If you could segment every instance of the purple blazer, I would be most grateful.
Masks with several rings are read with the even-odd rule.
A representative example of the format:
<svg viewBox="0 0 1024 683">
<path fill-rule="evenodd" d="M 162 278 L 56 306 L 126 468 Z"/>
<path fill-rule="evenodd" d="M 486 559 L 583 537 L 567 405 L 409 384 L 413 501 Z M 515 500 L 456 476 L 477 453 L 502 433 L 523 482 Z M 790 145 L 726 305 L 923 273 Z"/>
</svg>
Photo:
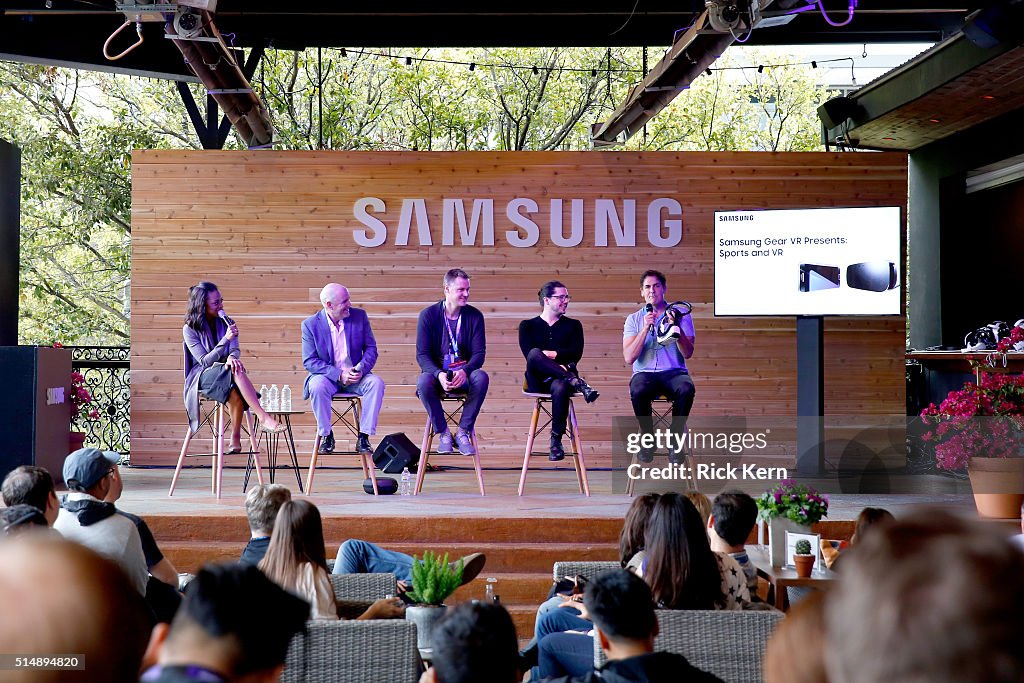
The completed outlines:
<svg viewBox="0 0 1024 683">
<path fill-rule="evenodd" d="M 227 325 L 219 318 L 214 320 L 215 332 L 219 340 L 215 344 L 208 331 L 198 332 L 187 325 L 183 325 L 184 387 L 184 401 L 189 420 L 191 432 L 195 433 L 199 429 L 198 386 L 201 372 L 217 362 L 224 362 L 228 356 L 240 357 L 239 341 L 237 336 L 229 341 L 223 337 L 227 332 Z"/>
<path fill-rule="evenodd" d="M 302 322 L 302 345 L 303 365 L 309 373 L 304 384 L 303 399 L 309 399 L 309 380 L 314 375 L 325 375 L 333 381 L 338 382 L 341 372 L 334 364 L 335 360 L 330 325 L 325 311 L 323 309 Z M 378 357 L 376 344 L 367 315 L 362 309 L 351 308 L 349 315 L 344 321 L 345 335 L 349 356 L 353 366 L 358 364 L 364 375 L 371 372 Z"/>
</svg>

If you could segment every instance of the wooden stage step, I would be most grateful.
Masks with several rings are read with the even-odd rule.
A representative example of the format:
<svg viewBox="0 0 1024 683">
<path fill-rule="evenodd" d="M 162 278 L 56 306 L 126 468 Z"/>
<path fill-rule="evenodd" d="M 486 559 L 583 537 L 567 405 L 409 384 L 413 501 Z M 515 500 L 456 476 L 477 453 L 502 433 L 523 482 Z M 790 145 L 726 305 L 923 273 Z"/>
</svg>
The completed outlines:
<svg viewBox="0 0 1024 683">
<path fill-rule="evenodd" d="M 547 517 L 511 518 L 460 518 L 456 520 L 400 517 L 324 517 L 328 556 L 334 558 L 341 542 L 350 537 L 374 542 L 386 548 L 420 556 L 427 550 L 447 554 L 453 559 L 475 552 L 484 552 L 488 558 L 486 567 L 478 577 L 455 592 L 454 602 L 483 598 L 487 579 L 496 578 L 495 592 L 512 615 L 521 639 L 532 635 L 536 609 L 547 596 L 552 580 L 552 566 L 555 561 L 578 560 L 615 560 L 618 554 L 617 546 L 621 520 Z M 194 572 L 206 562 L 228 562 L 237 560 L 250 535 L 244 518 L 220 515 L 185 516 L 151 513 L 146 519 L 163 552 L 180 571 Z"/>
</svg>

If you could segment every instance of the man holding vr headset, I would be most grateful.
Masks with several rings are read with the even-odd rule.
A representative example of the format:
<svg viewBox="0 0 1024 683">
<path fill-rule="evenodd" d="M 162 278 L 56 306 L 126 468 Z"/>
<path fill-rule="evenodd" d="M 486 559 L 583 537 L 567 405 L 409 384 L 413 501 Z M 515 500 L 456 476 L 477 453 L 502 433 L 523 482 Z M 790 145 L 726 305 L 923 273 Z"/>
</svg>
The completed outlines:
<svg viewBox="0 0 1024 683">
<path fill-rule="evenodd" d="M 695 395 L 694 384 L 689 376 L 685 360 L 691 357 L 694 349 L 695 335 L 689 304 L 682 302 L 668 303 L 665 297 L 667 281 L 664 274 L 655 270 L 646 270 L 641 277 L 641 295 L 646 302 L 644 307 L 626 318 L 623 336 L 623 358 L 634 367 L 630 385 L 630 395 L 634 413 L 644 434 L 653 432 L 652 401 L 660 396 L 666 396 L 672 403 L 672 432 L 682 435 Z M 643 462 L 652 462 L 653 449 L 642 448 L 637 458 Z"/>
</svg>

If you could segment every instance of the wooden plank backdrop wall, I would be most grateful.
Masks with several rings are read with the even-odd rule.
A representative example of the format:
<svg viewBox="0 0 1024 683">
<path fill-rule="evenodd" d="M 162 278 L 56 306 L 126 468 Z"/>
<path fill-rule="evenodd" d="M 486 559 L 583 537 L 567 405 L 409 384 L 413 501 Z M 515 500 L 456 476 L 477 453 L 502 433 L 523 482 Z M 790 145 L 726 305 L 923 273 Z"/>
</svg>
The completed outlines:
<svg viewBox="0 0 1024 683">
<path fill-rule="evenodd" d="M 472 278 L 471 302 L 487 315 L 489 392 L 478 426 L 485 466 L 520 466 L 531 405 L 520 396 L 524 362 L 517 344 L 517 323 L 540 312 L 535 292 L 547 279 L 562 279 L 574 297 L 568 314 L 582 321 L 587 337 L 582 372 L 603 394 L 596 404 L 577 408 L 590 465 L 610 466 L 611 417 L 631 414 L 628 398 L 629 369 L 620 357 L 623 318 L 641 306 L 638 275 L 649 266 L 667 273 L 669 296 L 692 301 L 697 335 L 696 353 L 690 364 L 697 390 L 694 415 L 795 415 L 795 321 L 790 318 L 715 318 L 713 314 L 713 214 L 714 210 L 848 206 L 901 206 L 906 217 L 907 169 L 903 154 L 759 153 L 411 153 L 138 151 L 133 155 L 132 258 L 132 463 L 173 465 L 186 424 L 182 401 L 182 326 L 188 287 L 203 278 L 217 283 L 239 328 L 244 361 L 256 384 L 291 385 L 296 407 L 303 407 L 300 321 L 319 309 L 318 292 L 332 280 L 348 286 L 354 305 L 367 309 L 381 350 L 376 372 L 388 383 L 378 436 L 402 430 L 419 442 L 425 415 L 413 392 L 418 371 L 414 350 L 417 313 L 441 297 L 441 276 L 450 266 L 466 268 Z M 903 318 L 832 318 L 826 321 L 826 399 L 828 414 L 904 414 Z M 460 246 L 441 246 L 442 199 L 462 197 L 469 217 L 474 198 L 494 198 L 495 246 Z M 595 247 L 594 200 L 637 200 L 636 247 Z M 647 241 L 646 206 L 655 197 L 672 197 L 683 206 L 683 239 L 674 248 L 655 248 Z M 550 198 L 563 198 L 568 233 L 570 199 L 584 199 L 584 241 L 575 248 L 553 246 L 547 230 Z M 356 246 L 354 203 L 364 196 L 386 201 L 387 242 L 375 249 Z M 514 227 L 505 214 L 505 203 L 518 196 L 537 200 L 540 241 L 532 248 L 515 248 L 503 236 Z M 404 198 L 425 198 L 434 246 L 419 247 L 415 225 L 408 246 L 395 246 L 395 230 Z M 304 464 L 315 433 L 311 414 L 297 419 L 298 446 Z M 778 453 L 781 465 L 795 462 L 791 443 Z"/>
</svg>

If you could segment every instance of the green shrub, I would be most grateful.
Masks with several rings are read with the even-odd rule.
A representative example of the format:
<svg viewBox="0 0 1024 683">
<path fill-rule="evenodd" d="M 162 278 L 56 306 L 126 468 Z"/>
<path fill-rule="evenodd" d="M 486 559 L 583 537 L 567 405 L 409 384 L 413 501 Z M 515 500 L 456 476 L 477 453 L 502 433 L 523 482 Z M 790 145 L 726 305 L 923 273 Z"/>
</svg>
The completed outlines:
<svg viewBox="0 0 1024 683">
<path fill-rule="evenodd" d="M 409 591 L 408 597 L 416 603 L 426 605 L 441 605 L 461 584 L 463 572 L 463 563 L 461 559 L 451 566 L 446 553 L 442 559 L 428 550 L 424 553 L 422 561 L 414 561 L 411 569 L 413 590 Z"/>
</svg>

